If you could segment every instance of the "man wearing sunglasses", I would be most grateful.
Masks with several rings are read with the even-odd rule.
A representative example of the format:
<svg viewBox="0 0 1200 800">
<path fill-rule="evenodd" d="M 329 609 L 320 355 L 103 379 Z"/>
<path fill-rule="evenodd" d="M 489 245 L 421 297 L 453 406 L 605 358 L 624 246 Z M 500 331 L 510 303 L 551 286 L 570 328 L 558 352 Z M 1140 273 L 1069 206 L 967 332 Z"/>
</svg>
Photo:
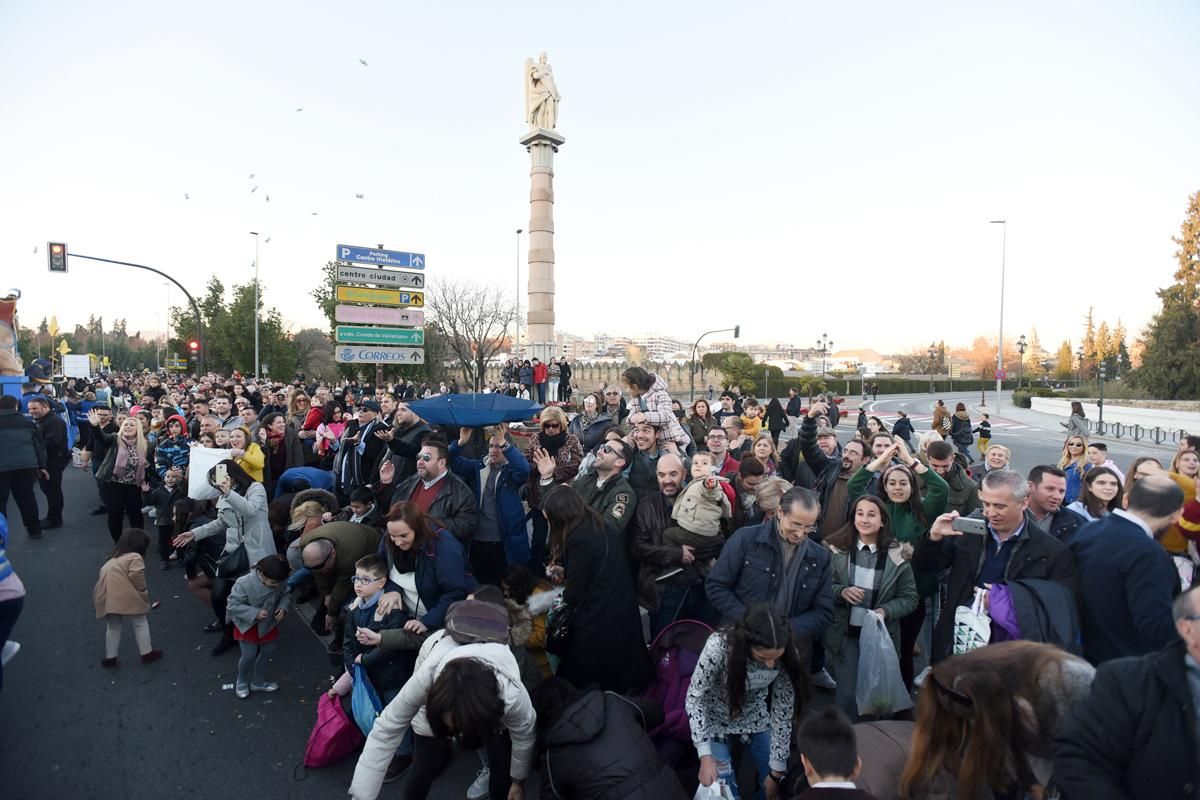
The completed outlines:
<svg viewBox="0 0 1200 800">
<path fill-rule="evenodd" d="M 592 471 L 577 477 L 571 484 L 586 504 L 596 511 L 618 534 L 623 535 L 635 513 L 637 498 L 631 486 L 622 473 L 633 457 L 632 448 L 621 440 L 613 440 L 602 445 L 597 452 Z M 543 450 L 533 453 L 543 493 L 554 482 L 555 459 Z"/>
<path fill-rule="evenodd" d="M 1061 723 L 1055 737 L 1054 780 L 1066 798 L 1143 798 L 1196 797 L 1200 779 L 1200 759 L 1198 755 L 1197 710 L 1200 706 L 1200 589 L 1193 588 L 1177 597 L 1172 606 L 1173 628 L 1179 639 L 1149 655 L 1106 662 L 1097 669 L 1088 696 L 1076 703 Z M 1135 484 L 1134 490 L 1155 478 L 1147 478 Z"/>
<path fill-rule="evenodd" d="M 400 483 L 387 495 L 395 476 L 395 468 L 391 461 L 385 461 L 380 473 L 380 488 L 377 495 L 385 501 L 388 508 L 394 503 L 405 501 L 414 503 L 426 514 L 436 519 L 462 543 L 465 551 L 470 552 L 470 544 L 478 524 L 478 507 L 474 493 L 463 480 L 448 470 L 449 454 L 446 442 L 429 437 L 420 448 L 416 458 L 416 473 Z"/>
</svg>

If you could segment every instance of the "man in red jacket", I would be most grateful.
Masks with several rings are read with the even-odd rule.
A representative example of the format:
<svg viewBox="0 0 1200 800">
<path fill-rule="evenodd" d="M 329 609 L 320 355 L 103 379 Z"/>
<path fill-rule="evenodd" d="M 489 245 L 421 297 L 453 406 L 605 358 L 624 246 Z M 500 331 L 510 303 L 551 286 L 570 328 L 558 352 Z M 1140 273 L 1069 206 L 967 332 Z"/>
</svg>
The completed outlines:
<svg viewBox="0 0 1200 800">
<path fill-rule="evenodd" d="M 535 385 L 539 403 L 543 405 L 546 403 L 546 395 L 549 372 L 547 365 L 542 362 L 536 357 L 532 361 L 534 386 Z"/>
</svg>

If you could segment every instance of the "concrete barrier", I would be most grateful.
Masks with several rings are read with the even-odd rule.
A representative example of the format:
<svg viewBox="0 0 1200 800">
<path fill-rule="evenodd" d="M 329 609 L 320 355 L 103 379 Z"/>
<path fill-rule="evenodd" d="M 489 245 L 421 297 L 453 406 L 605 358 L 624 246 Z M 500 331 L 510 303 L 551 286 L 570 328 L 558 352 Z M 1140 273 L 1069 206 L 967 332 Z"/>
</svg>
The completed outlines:
<svg viewBox="0 0 1200 800">
<path fill-rule="evenodd" d="M 1200 432 L 1200 413 L 1148 408 L 1141 408 L 1112 405 L 1106 402 L 1104 412 L 1104 420 L 1107 426 L 1117 422 L 1123 425 L 1137 425 L 1147 429 L 1157 427 L 1170 431 L 1181 429 L 1190 432 Z M 1071 401 L 1066 399 L 1032 397 L 1031 402 L 1032 410 L 1061 417 L 1065 421 L 1070 415 Z M 1100 416 L 1098 407 L 1094 401 L 1081 401 L 1086 416 L 1094 427 Z"/>
</svg>

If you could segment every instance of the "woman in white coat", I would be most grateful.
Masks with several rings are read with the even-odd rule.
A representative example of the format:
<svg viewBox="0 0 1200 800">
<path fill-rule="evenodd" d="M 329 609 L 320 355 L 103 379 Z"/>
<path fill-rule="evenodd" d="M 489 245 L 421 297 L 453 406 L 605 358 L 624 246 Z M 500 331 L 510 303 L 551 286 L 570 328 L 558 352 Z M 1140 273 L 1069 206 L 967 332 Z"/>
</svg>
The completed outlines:
<svg viewBox="0 0 1200 800">
<path fill-rule="evenodd" d="M 419 654 L 414 674 L 375 722 L 356 767 L 349 795 L 356 800 L 374 800 L 378 795 L 392 757 L 411 724 L 414 735 L 414 752 L 404 796 L 408 800 L 424 800 L 437 777 L 445 770 L 453 754 L 452 744 L 456 739 L 463 751 L 485 748 L 491 768 L 488 796 L 493 800 L 524 800 L 523 784 L 532 770 L 536 742 L 534 709 L 520 676 L 520 669 L 508 645 L 483 643 L 459 644 L 443 630 L 427 639 Z"/>
<path fill-rule="evenodd" d="M 212 579 L 211 603 L 218 620 L 226 620 L 226 604 L 235 579 L 249 571 L 249 567 L 267 556 L 277 554 L 268 519 L 268 499 L 263 485 L 255 480 L 240 466 L 232 460 L 225 459 L 216 465 L 208 472 L 207 481 L 220 495 L 216 506 L 217 518 L 211 522 L 179 535 L 173 541 L 174 546 L 183 547 L 193 542 L 220 535 L 224 535 L 225 543 L 220 560 L 230 558 L 244 542 L 246 552 L 245 569 L 239 574 L 228 574 Z M 225 623 L 221 639 L 211 652 L 215 657 L 236 646 L 231 623 Z M 228 476 L 221 482 L 216 482 L 216 471 L 223 466 Z"/>
</svg>

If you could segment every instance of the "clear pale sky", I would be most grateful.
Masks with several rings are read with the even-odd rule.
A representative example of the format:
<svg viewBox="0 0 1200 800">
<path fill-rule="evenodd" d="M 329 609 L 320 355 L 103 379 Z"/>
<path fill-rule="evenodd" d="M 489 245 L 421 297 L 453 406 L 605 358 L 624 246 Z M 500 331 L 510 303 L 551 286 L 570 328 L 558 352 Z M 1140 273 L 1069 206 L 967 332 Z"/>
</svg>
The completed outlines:
<svg viewBox="0 0 1200 800">
<path fill-rule="evenodd" d="M 0 12 L 0 282 L 24 290 L 20 313 L 27 326 L 54 312 L 64 326 L 96 314 L 128 318 L 130 330 L 162 328 L 163 281 L 143 272 L 73 260 L 67 278 L 46 272 L 45 242 L 64 239 L 75 252 L 159 266 L 199 293 L 211 272 L 229 284 L 251 280 L 255 229 L 272 238 L 260 256 L 266 300 L 295 328 L 324 324 L 308 294 L 338 242 L 424 252 L 430 275 L 515 286 L 517 227 L 528 227 L 528 159 L 523 147 L 522 61 L 547 50 L 563 97 L 558 128 L 568 139 L 556 159 L 558 329 L 580 334 L 657 332 L 685 337 L 740 322 L 745 340 L 808 343 L 825 331 L 841 347 L 902 351 L 937 338 L 964 343 L 997 330 L 1001 230 L 988 219 L 1008 219 L 1006 335 L 1038 329 L 1045 347 L 1077 335 L 1085 309 L 1137 331 L 1159 306 L 1153 291 L 1171 280 L 1174 244 L 1189 193 L 1200 189 L 1200 5 L 1182 0 L 1141 4 L 1098 2 L 988 4 L 625 2 L 594 4 L 466 3 L 7 3 Z"/>
</svg>

